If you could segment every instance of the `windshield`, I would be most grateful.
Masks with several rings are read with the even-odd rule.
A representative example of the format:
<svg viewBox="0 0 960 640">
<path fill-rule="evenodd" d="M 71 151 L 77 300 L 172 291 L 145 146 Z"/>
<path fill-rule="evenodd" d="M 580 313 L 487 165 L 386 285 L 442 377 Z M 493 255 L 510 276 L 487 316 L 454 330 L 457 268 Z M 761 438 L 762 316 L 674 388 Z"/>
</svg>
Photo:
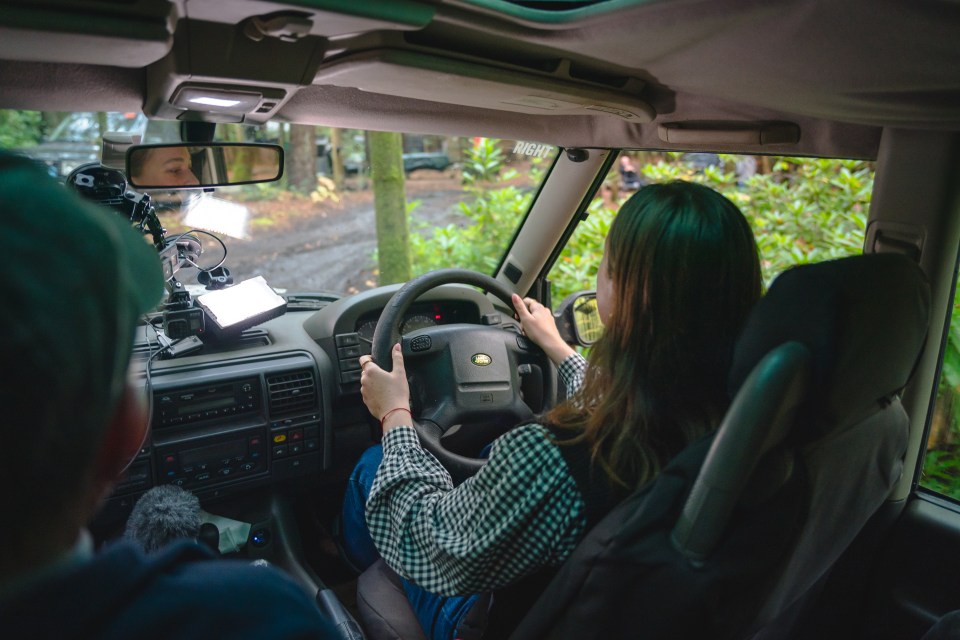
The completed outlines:
<svg viewBox="0 0 960 640">
<path fill-rule="evenodd" d="M 106 113 L 88 112 L 67 113 L 62 121 L 53 128 L 46 140 L 52 142 L 85 142 L 99 144 L 104 132 L 108 132 L 132 134 L 142 134 L 147 122 L 146 118 L 142 114 L 131 112 L 110 112 Z"/>
<path fill-rule="evenodd" d="M 204 246 L 197 264 L 206 269 L 221 262 L 236 283 L 260 275 L 280 293 L 352 293 L 406 279 L 437 268 L 458 267 L 493 273 L 557 152 L 556 148 L 527 141 L 454 136 L 372 132 L 303 125 L 273 124 L 261 128 L 218 124 L 215 139 L 230 142 L 258 141 L 279 144 L 285 149 L 285 172 L 280 182 L 218 188 L 211 192 L 185 191 L 148 191 L 168 239 L 189 232 Z M 143 134 L 147 141 L 174 140 L 168 123 L 149 123 L 145 129 L 136 129 L 127 114 L 6 112 L 4 118 L 18 117 L 22 136 L 3 143 L 49 164 L 42 142 L 54 136 L 98 136 L 104 121 L 109 131 Z M 184 285 L 199 287 L 196 269 L 182 269 L 176 276 Z"/>
</svg>

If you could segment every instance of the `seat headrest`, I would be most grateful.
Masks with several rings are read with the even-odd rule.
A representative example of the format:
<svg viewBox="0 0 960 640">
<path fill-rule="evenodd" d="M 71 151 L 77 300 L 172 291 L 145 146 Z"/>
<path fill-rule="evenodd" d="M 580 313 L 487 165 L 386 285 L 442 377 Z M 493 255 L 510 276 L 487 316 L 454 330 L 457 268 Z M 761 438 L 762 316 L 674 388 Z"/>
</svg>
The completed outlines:
<svg viewBox="0 0 960 640">
<path fill-rule="evenodd" d="M 927 334 L 931 290 L 922 271 L 914 261 L 900 254 L 886 253 L 863 255 L 791 268 L 778 276 L 752 313 L 736 345 L 728 385 L 731 396 L 735 394 L 754 366 L 772 349 L 788 341 L 799 341 L 810 350 L 812 357 L 812 375 L 810 391 L 801 407 L 798 421 L 805 433 L 795 435 L 804 440 L 841 428 L 865 415 L 878 402 L 900 391 L 907 383 L 917 362 Z"/>
</svg>

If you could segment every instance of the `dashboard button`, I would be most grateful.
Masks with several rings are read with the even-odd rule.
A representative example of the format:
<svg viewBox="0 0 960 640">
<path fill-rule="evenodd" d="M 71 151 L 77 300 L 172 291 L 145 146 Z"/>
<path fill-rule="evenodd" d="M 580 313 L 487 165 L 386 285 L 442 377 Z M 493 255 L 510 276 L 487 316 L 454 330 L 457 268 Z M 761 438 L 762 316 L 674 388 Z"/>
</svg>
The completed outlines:
<svg viewBox="0 0 960 640">
<path fill-rule="evenodd" d="M 411 339 L 409 344 L 411 351 L 415 352 L 428 351 L 432 346 L 432 341 L 430 337 L 425 335 L 417 336 Z"/>
<path fill-rule="evenodd" d="M 338 347 L 338 357 L 341 359 L 352 358 L 356 357 L 358 359 L 361 354 L 360 345 L 352 345 L 354 346 L 342 347 Z"/>
<path fill-rule="evenodd" d="M 335 336 L 335 342 L 338 347 L 343 347 L 357 345 L 359 344 L 359 337 L 357 333 L 349 333 L 345 334 L 339 334 Z"/>
</svg>

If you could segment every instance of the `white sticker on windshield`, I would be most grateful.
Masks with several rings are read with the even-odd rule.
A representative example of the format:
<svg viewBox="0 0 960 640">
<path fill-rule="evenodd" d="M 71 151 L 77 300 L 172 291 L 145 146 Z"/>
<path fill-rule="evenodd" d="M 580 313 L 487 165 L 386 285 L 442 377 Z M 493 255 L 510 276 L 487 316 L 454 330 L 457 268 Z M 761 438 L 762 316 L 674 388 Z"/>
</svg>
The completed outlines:
<svg viewBox="0 0 960 640">
<path fill-rule="evenodd" d="M 544 158 L 548 158 L 553 148 L 551 145 L 541 144 L 530 142 L 517 141 L 512 151 L 515 154 Z"/>
</svg>

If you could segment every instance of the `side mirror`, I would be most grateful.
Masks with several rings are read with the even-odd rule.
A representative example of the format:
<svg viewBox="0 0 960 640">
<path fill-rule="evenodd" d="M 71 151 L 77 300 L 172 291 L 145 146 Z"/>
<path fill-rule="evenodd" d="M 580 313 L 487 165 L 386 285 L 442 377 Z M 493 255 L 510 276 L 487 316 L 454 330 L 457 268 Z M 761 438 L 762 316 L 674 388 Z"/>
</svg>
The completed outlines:
<svg viewBox="0 0 960 640">
<path fill-rule="evenodd" d="M 596 295 L 595 291 L 580 291 L 569 295 L 562 301 L 554 315 L 561 337 L 569 344 L 575 344 L 586 347 L 591 345 L 598 340 L 603 331 L 603 327 L 597 307 Z"/>
<path fill-rule="evenodd" d="M 283 148 L 272 144 L 221 143 L 177 143 L 175 144 L 137 145 L 129 148 L 126 153 L 126 173 L 129 184 L 133 187 L 144 189 L 191 189 L 277 181 L 283 174 Z"/>
</svg>

